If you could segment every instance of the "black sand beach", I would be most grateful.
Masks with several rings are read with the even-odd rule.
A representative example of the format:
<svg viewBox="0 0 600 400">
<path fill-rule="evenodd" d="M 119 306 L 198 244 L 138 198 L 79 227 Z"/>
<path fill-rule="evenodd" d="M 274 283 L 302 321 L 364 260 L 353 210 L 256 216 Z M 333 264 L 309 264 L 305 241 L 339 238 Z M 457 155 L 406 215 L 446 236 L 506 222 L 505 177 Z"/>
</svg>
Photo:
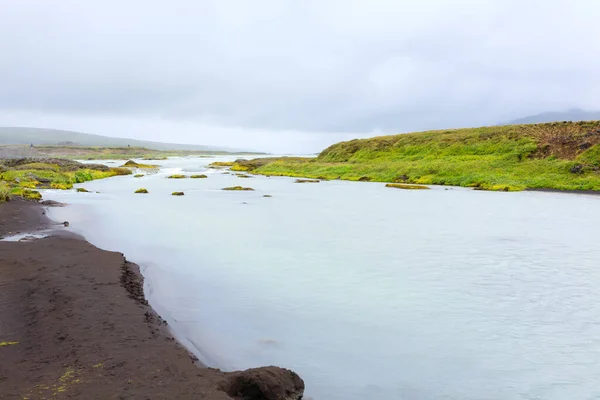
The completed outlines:
<svg viewBox="0 0 600 400">
<path fill-rule="evenodd" d="M 0 399 L 247 399 L 290 400 L 303 398 L 304 382 L 295 373 L 274 366 L 239 372 L 227 373 L 200 365 L 195 358 L 173 338 L 164 322 L 147 304 L 143 292 L 142 278 L 136 265 L 128 262 L 122 254 L 104 251 L 79 238 L 58 234 L 42 239 L 16 242 L 0 241 Z M 36 203 L 15 200 L 0 205 L 0 237 L 36 231 L 53 225 L 45 216 L 43 207 Z"/>
</svg>

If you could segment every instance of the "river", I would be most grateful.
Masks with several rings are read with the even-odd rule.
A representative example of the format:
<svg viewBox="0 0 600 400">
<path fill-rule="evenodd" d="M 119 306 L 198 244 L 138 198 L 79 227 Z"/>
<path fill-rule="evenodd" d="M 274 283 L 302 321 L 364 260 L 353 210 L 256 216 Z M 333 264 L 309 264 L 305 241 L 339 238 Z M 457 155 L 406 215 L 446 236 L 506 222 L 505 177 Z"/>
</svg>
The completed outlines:
<svg viewBox="0 0 600 400">
<path fill-rule="evenodd" d="M 174 158 L 160 162 L 161 172 L 140 178 L 124 176 L 77 185 L 97 193 L 45 191 L 44 198 L 67 202 L 70 207 L 49 209 L 51 218 L 69 221 L 72 229 L 100 248 L 118 251 L 141 266 L 146 282 L 146 293 L 151 305 L 168 321 L 178 337 L 208 365 L 228 370 L 270 365 L 284 366 L 298 372 L 307 383 L 307 397 L 317 400 L 410 399 L 585 399 L 600 398 L 600 196 L 534 192 L 503 193 L 439 187 L 428 190 L 397 190 L 380 183 L 335 181 L 296 184 L 293 178 L 257 176 L 245 179 L 206 167 L 209 162 L 236 159 L 232 157 Z M 166 179 L 167 174 L 178 173 L 207 173 L 208 179 Z M 251 186 L 255 191 L 222 191 L 223 186 Z M 146 195 L 132 193 L 142 186 L 151 192 Z M 173 191 L 185 191 L 185 197 L 170 196 Z"/>
</svg>

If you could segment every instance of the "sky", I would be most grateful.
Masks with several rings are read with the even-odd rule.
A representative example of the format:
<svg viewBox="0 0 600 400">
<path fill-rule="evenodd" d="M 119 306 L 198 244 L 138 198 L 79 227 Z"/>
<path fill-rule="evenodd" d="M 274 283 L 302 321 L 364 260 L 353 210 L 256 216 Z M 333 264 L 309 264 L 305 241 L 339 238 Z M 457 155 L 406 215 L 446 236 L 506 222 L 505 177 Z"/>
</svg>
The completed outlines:
<svg viewBox="0 0 600 400">
<path fill-rule="evenodd" d="M 82 1 L 78 0 L 0 0 L 0 126 L 23 126 L 74 130 L 97 134 L 169 142 L 227 146 L 283 153 L 312 153 L 340 140 L 411 131 L 490 125 L 533 114 L 577 108 L 600 110 L 600 42 L 597 31 L 600 3 L 596 0 L 127 0 Z"/>
</svg>

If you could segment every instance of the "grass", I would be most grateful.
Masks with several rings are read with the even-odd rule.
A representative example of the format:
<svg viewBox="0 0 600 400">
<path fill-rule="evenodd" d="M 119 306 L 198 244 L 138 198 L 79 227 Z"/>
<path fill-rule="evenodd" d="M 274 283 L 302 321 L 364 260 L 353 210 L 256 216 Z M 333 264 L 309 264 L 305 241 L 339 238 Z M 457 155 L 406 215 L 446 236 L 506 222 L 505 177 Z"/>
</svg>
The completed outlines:
<svg viewBox="0 0 600 400">
<path fill-rule="evenodd" d="M 248 187 L 237 186 L 234 186 L 230 187 L 226 187 L 221 190 L 234 191 L 252 191 L 255 189 Z"/>
<path fill-rule="evenodd" d="M 501 126 L 424 132 L 379 137 L 338 143 L 326 149 L 316 158 L 289 158 L 252 160 L 254 167 L 247 162 L 238 162 L 245 170 L 264 175 L 353 180 L 428 185 L 432 184 L 471 187 L 482 190 L 513 191 L 528 189 L 547 188 L 563 190 L 587 190 L 600 191 L 600 121 Z"/>
<path fill-rule="evenodd" d="M 5 182 L 0 181 L 0 203 L 6 202 L 10 200 L 11 194 L 11 189 L 7 183 Z"/>
<path fill-rule="evenodd" d="M 16 345 L 20 344 L 18 343 L 20 342 L 10 341 L 1 341 L 0 343 L 0 347 Z"/>
</svg>

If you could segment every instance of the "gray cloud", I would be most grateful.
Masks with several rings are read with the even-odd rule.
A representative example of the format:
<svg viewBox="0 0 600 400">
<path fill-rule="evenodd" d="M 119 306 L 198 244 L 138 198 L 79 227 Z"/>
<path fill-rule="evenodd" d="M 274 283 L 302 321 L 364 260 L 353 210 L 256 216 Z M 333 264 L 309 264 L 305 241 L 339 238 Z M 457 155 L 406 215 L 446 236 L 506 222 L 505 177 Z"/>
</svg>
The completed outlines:
<svg viewBox="0 0 600 400">
<path fill-rule="evenodd" d="M 2 23 L 0 27 L 0 124 L 36 125 L 106 134 L 235 146 L 264 143 L 269 151 L 315 151 L 333 141 L 376 132 L 402 132 L 425 129 L 490 124 L 538 112 L 576 107 L 599 110 L 600 58 L 595 25 L 600 16 L 600 5 L 590 0 L 454 0 L 368 1 L 358 0 L 238 0 L 106 1 L 100 2 L 26 0 L 20 1 L 0 0 Z"/>
</svg>

